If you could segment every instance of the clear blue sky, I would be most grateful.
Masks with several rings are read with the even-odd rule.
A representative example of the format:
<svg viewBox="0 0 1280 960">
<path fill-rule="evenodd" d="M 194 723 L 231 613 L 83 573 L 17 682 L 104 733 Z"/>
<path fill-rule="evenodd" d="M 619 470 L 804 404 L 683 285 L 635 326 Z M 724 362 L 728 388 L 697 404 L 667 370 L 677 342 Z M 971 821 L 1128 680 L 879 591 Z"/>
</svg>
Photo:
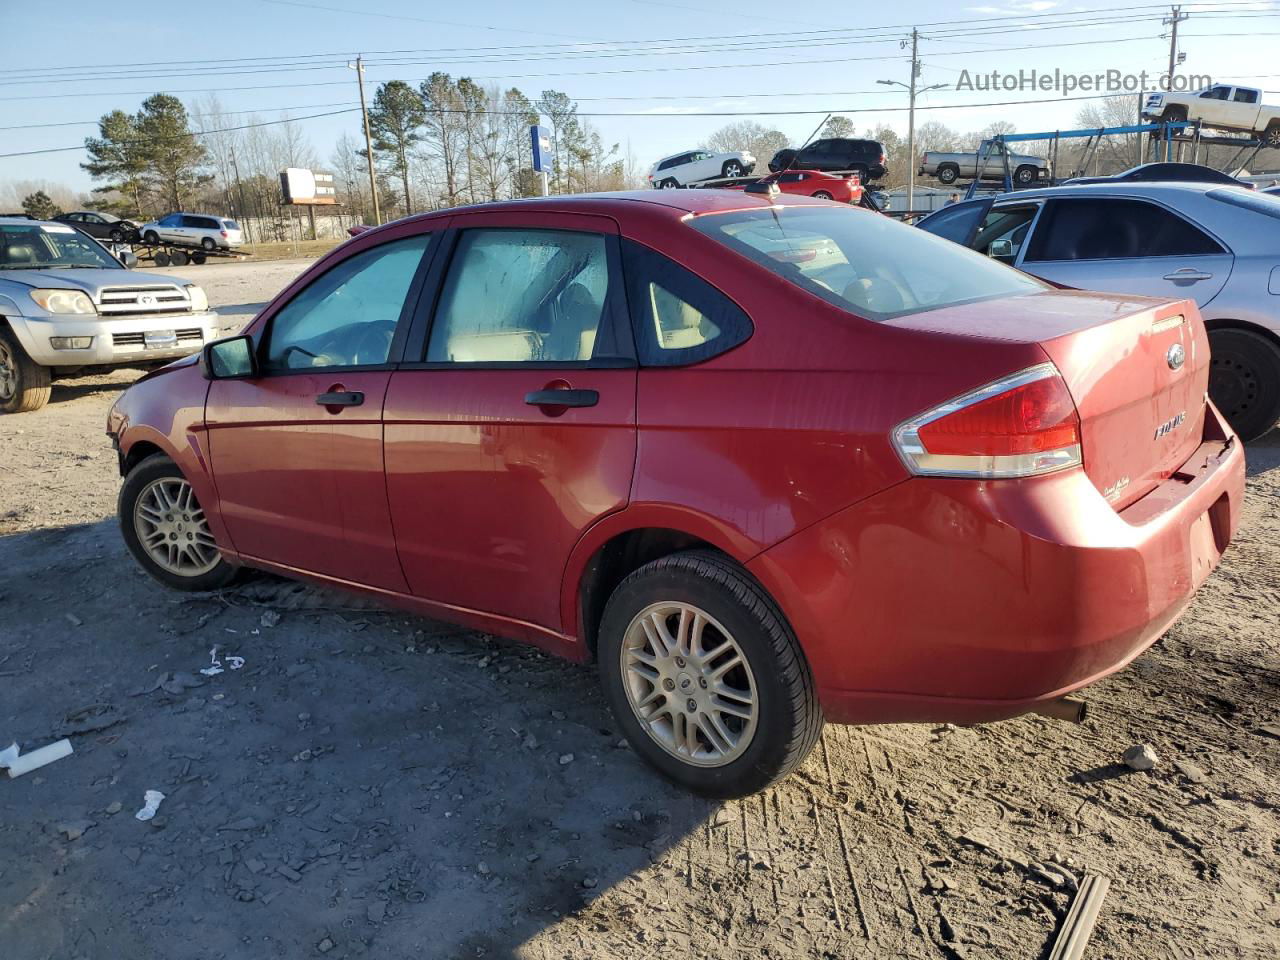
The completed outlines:
<svg viewBox="0 0 1280 960">
<path fill-rule="evenodd" d="M 554 0 L 429 4 L 414 0 L 228 0 L 205 4 L 122 4 L 68 0 L 52 15 L 49 5 L 0 0 L 0 35 L 7 40 L 0 70 L 0 128 L 93 120 L 114 107 L 133 111 L 148 92 L 175 92 L 189 103 L 214 89 L 228 111 L 258 110 L 265 119 L 335 110 L 356 101 L 355 75 L 342 64 L 360 51 L 370 57 L 368 81 L 419 80 L 436 69 L 521 89 L 532 96 L 547 88 L 561 89 L 580 102 L 582 112 L 644 112 L 643 117 L 591 117 L 607 143 L 617 142 L 641 164 L 696 144 L 710 131 L 739 117 L 687 117 L 693 111 L 742 111 L 802 141 L 822 117 L 772 114 L 768 111 L 833 110 L 851 115 L 860 129 L 884 120 L 905 133 L 906 113 L 875 111 L 905 106 L 905 92 L 876 84 L 877 79 L 907 80 L 907 56 L 897 43 L 915 22 L 922 30 L 923 85 L 956 84 L 964 69 L 972 74 L 1026 70 L 1161 72 L 1170 49 L 1156 4 L 1046 0 L 926 0 L 890 5 L 780 4 L 773 0 L 739 0 L 730 6 L 706 0 Z M 1193 16 L 1180 25 L 1183 70 L 1280 91 L 1280 1 L 1183 5 Z M 923 111 L 917 122 L 936 118 L 961 131 L 1008 119 L 1023 132 L 1071 127 L 1081 102 L 1062 102 Z M 86 190 L 92 182 L 79 168 L 84 152 L 0 158 L 0 181 L 43 179 Z M 79 145 L 95 128 L 90 124 L 0 130 L 0 153 Z M 302 126 L 323 163 L 341 131 L 359 132 L 358 113 L 303 121 Z M 1047 98 L 1055 93 L 947 90 L 922 96 L 922 106 Z M 637 41 L 688 39 L 676 52 L 635 52 Z M 295 57 L 292 70 L 246 59 Z M 1040 17 L 1013 30 L 993 17 Z M 1072 24 L 1071 28 L 1027 29 L 1031 24 Z M 742 44 L 756 49 L 706 49 L 713 45 Z M 189 66 L 150 65 L 186 58 Z M 106 71 L 140 76 L 103 78 Z M 412 63 L 377 63 L 393 56 Z"/>
</svg>

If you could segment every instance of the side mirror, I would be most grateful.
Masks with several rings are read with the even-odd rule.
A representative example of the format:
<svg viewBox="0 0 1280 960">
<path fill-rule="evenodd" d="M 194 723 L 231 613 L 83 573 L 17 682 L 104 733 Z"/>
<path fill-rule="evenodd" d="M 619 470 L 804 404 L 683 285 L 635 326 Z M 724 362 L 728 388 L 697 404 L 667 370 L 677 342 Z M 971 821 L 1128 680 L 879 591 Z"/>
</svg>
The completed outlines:
<svg viewBox="0 0 1280 960">
<path fill-rule="evenodd" d="M 996 259 L 1013 259 L 1014 253 L 1012 240 L 1008 239 L 998 239 L 992 241 L 989 246 L 987 252 L 989 257 Z"/>
<path fill-rule="evenodd" d="M 126 269 L 130 269 L 136 266 L 138 262 L 137 256 L 130 251 L 124 251 L 119 254 L 119 260 Z"/>
<path fill-rule="evenodd" d="M 200 365 L 202 373 L 206 379 L 245 379 L 257 376 L 258 371 L 253 339 L 247 335 L 241 335 L 212 342 L 204 346 L 201 354 Z"/>
</svg>

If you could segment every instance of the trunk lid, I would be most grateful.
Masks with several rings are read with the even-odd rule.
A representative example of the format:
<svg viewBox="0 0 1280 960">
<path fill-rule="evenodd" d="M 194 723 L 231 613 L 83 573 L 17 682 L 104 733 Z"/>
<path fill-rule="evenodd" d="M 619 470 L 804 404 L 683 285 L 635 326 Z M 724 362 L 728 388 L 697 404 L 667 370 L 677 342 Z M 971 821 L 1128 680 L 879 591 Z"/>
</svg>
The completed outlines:
<svg viewBox="0 0 1280 960">
<path fill-rule="evenodd" d="M 1206 331 L 1195 303 L 1072 291 L 1051 292 L 970 304 L 884 321 L 896 327 L 988 339 L 1038 344 L 1060 372 L 1074 400 L 1080 417 L 1084 468 L 1091 481 L 1116 511 L 1136 501 L 1176 472 L 1201 444 L 1206 407 L 1210 356 Z"/>
</svg>

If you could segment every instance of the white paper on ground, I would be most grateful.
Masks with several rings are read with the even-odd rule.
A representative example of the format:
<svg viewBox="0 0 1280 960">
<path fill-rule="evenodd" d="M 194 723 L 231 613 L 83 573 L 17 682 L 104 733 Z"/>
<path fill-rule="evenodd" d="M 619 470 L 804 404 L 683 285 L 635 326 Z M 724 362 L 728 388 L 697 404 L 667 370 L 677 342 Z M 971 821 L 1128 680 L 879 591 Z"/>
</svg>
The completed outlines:
<svg viewBox="0 0 1280 960">
<path fill-rule="evenodd" d="M 65 739 L 20 756 L 16 743 L 0 753 L 0 767 L 7 767 L 10 779 L 18 777 L 72 754 L 73 750 L 69 740 Z"/>
<path fill-rule="evenodd" d="M 140 821 L 149 821 L 154 817 L 162 800 L 166 797 L 164 794 L 156 790 L 147 790 L 144 795 L 144 807 L 135 814 L 135 818 Z"/>
</svg>

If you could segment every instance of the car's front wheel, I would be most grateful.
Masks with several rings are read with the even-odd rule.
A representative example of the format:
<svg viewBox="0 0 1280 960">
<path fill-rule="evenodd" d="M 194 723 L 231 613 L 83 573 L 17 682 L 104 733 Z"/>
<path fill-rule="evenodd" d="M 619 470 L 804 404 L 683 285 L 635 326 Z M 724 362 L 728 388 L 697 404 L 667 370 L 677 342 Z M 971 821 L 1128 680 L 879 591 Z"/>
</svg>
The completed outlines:
<svg viewBox="0 0 1280 960">
<path fill-rule="evenodd" d="M 676 179 L 669 177 L 660 182 L 660 187 L 663 189 L 677 189 L 680 185 Z"/>
<path fill-rule="evenodd" d="M 0 412 L 9 413 L 31 412 L 47 405 L 51 394 L 51 382 L 50 369 L 31 360 L 21 345 L 0 319 Z"/>
<path fill-rule="evenodd" d="M 1280 349 L 1264 335 L 1253 331 L 1233 328 L 1214 330 L 1209 333 L 1211 356 L 1209 391 L 1211 399 L 1234 430 L 1246 441 L 1257 439 L 1269 431 L 1280 418 Z"/>
<path fill-rule="evenodd" d="M 632 748 L 667 777 L 699 794 L 723 798 L 741 796 L 761 790 L 797 769 L 819 738 L 823 722 L 812 675 L 798 643 L 775 604 L 755 581 L 727 558 L 709 551 L 688 551 L 656 560 L 630 574 L 611 595 L 602 620 L 598 650 L 599 668 L 606 697 Z"/>
<path fill-rule="evenodd" d="M 239 570 L 221 556 L 203 510 L 191 486 L 175 463 L 163 454 L 155 454 L 141 461 L 127 475 L 119 495 L 118 512 L 122 535 L 129 550 L 147 573 L 165 585 L 184 591 L 203 591 L 221 588 L 231 583 Z"/>
</svg>

